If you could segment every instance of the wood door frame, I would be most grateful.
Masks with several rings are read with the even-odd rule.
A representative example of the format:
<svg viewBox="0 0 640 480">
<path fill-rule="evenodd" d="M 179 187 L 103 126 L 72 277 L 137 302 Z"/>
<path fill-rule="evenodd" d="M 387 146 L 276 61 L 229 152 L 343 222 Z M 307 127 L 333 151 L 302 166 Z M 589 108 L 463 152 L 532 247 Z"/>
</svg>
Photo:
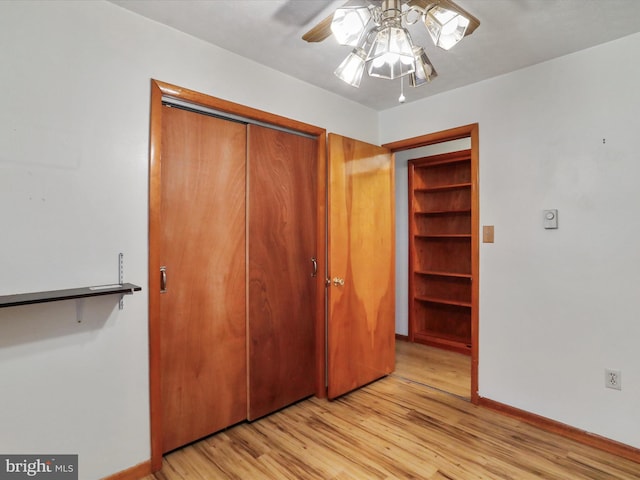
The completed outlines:
<svg viewBox="0 0 640 480">
<path fill-rule="evenodd" d="M 478 122 L 463 126 L 389 143 L 382 145 L 388 148 L 394 153 L 400 151 L 466 138 L 471 138 L 471 205 L 472 209 L 471 220 L 472 235 L 471 244 L 472 299 L 471 317 L 471 403 L 478 405 L 480 400 L 478 391 L 479 339 L 479 220 L 479 174 L 478 170 L 479 160 L 479 127 Z"/>
<path fill-rule="evenodd" d="M 161 185 L 162 105 L 163 98 L 171 98 L 199 106 L 317 137 L 317 244 L 318 282 L 316 293 L 317 307 L 315 321 L 316 370 L 315 374 L 316 396 L 326 398 L 325 373 L 325 290 L 326 242 L 325 238 L 326 220 L 326 130 L 315 126 L 225 100 L 167 83 L 152 79 L 151 86 L 149 154 L 149 246 L 148 269 L 149 299 L 149 368 L 150 414 L 151 468 L 154 473 L 162 468 L 162 443 L 161 370 L 160 325 L 160 265 L 161 223 L 160 211 L 161 203 Z"/>
</svg>

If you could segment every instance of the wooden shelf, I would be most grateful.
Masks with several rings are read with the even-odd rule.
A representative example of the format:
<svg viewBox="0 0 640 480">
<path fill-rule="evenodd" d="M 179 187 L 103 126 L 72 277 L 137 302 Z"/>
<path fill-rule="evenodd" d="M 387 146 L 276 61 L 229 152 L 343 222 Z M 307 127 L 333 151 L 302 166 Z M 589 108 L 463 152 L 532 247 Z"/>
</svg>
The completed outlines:
<svg viewBox="0 0 640 480">
<path fill-rule="evenodd" d="M 419 188 L 415 189 L 415 192 L 422 193 L 440 192 L 444 191 L 471 188 L 472 183 L 462 183 L 458 184 L 452 184 L 439 186 L 435 187 Z"/>
<path fill-rule="evenodd" d="M 472 306 L 471 302 L 439 298 L 424 296 L 416 296 L 415 299 L 419 301 L 431 303 L 435 303 L 439 304 L 448 305 L 466 308 L 470 308 Z"/>
<path fill-rule="evenodd" d="M 448 335 L 444 335 L 436 332 L 420 331 L 414 333 L 414 338 L 416 342 L 462 353 L 467 355 L 471 355 L 471 348 L 470 339 L 459 337 Z"/>
<path fill-rule="evenodd" d="M 0 296 L 0 308 L 41 303 L 91 297 L 108 295 L 125 294 L 132 294 L 136 291 L 141 291 L 141 287 L 130 283 L 124 283 L 122 284 L 115 284 L 85 287 L 69 289 L 47 291 L 17 294 Z"/>
<path fill-rule="evenodd" d="M 449 238 L 456 239 L 470 239 L 472 234 L 428 234 L 424 235 L 422 234 L 418 234 L 414 237 L 424 239 L 445 239 Z"/>
<path fill-rule="evenodd" d="M 448 277 L 459 278 L 463 278 L 471 280 L 472 276 L 471 274 L 463 273 L 450 272 L 438 271 L 432 271 L 416 270 L 414 273 L 421 275 L 435 276 Z"/>
<path fill-rule="evenodd" d="M 458 163 L 469 163 L 470 159 L 467 155 L 463 156 L 459 156 L 452 158 L 445 158 L 441 160 L 433 161 L 417 164 L 415 165 L 416 170 L 425 169 L 444 165 L 448 165 Z"/>
<path fill-rule="evenodd" d="M 415 215 L 431 216 L 442 215 L 456 215 L 471 214 L 471 209 L 463 209 L 459 210 L 448 210 L 426 211 L 415 211 Z"/>
</svg>

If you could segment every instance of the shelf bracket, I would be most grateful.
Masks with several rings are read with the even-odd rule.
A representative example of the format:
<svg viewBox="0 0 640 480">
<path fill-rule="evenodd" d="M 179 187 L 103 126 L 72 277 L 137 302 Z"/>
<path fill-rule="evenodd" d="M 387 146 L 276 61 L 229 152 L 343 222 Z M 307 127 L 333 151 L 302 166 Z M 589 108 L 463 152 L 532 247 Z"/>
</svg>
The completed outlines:
<svg viewBox="0 0 640 480">
<path fill-rule="evenodd" d="M 76 319 L 77 323 L 82 323 L 83 318 L 83 314 L 85 299 L 83 298 L 79 298 L 77 299 L 76 300 Z"/>
<path fill-rule="evenodd" d="M 120 285 L 124 284 L 124 255 L 121 251 L 121 253 L 119 253 L 119 271 L 118 282 Z M 119 310 L 123 310 L 124 306 L 124 294 L 121 294 L 119 304 Z"/>
</svg>

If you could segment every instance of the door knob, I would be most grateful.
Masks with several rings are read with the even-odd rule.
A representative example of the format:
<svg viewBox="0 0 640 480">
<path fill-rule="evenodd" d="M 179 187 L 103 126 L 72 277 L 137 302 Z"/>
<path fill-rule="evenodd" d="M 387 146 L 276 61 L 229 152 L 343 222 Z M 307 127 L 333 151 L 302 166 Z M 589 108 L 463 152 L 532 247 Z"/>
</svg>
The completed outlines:
<svg viewBox="0 0 640 480">
<path fill-rule="evenodd" d="M 338 277 L 334 277 L 333 280 L 333 284 L 336 286 L 344 286 L 344 285 L 345 282 L 343 278 Z"/>
</svg>

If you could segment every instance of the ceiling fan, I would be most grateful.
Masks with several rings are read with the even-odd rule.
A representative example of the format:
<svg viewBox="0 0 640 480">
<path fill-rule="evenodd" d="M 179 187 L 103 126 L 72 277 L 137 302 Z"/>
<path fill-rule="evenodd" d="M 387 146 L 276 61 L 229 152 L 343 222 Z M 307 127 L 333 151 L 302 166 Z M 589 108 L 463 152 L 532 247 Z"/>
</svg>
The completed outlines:
<svg viewBox="0 0 640 480">
<path fill-rule="evenodd" d="M 334 72 L 338 78 L 355 87 L 359 87 L 365 68 L 370 76 L 394 80 L 409 74 L 411 86 L 415 87 L 426 84 L 437 75 L 423 48 L 414 45 L 407 27 L 419 22 L 424 25 L 436 46 L 448 50 L 466 36 L 470 35 L 481 24 L 478 19 L 450 0 L 350 0 L 303 35 L 303 40 L 310 42 L 321 42 L 333 34 L 340 44 L 354 47 L 352 51 Z M 404 96 L 402 92 L 399 101 L 404 103 Z"/>
</svg>

